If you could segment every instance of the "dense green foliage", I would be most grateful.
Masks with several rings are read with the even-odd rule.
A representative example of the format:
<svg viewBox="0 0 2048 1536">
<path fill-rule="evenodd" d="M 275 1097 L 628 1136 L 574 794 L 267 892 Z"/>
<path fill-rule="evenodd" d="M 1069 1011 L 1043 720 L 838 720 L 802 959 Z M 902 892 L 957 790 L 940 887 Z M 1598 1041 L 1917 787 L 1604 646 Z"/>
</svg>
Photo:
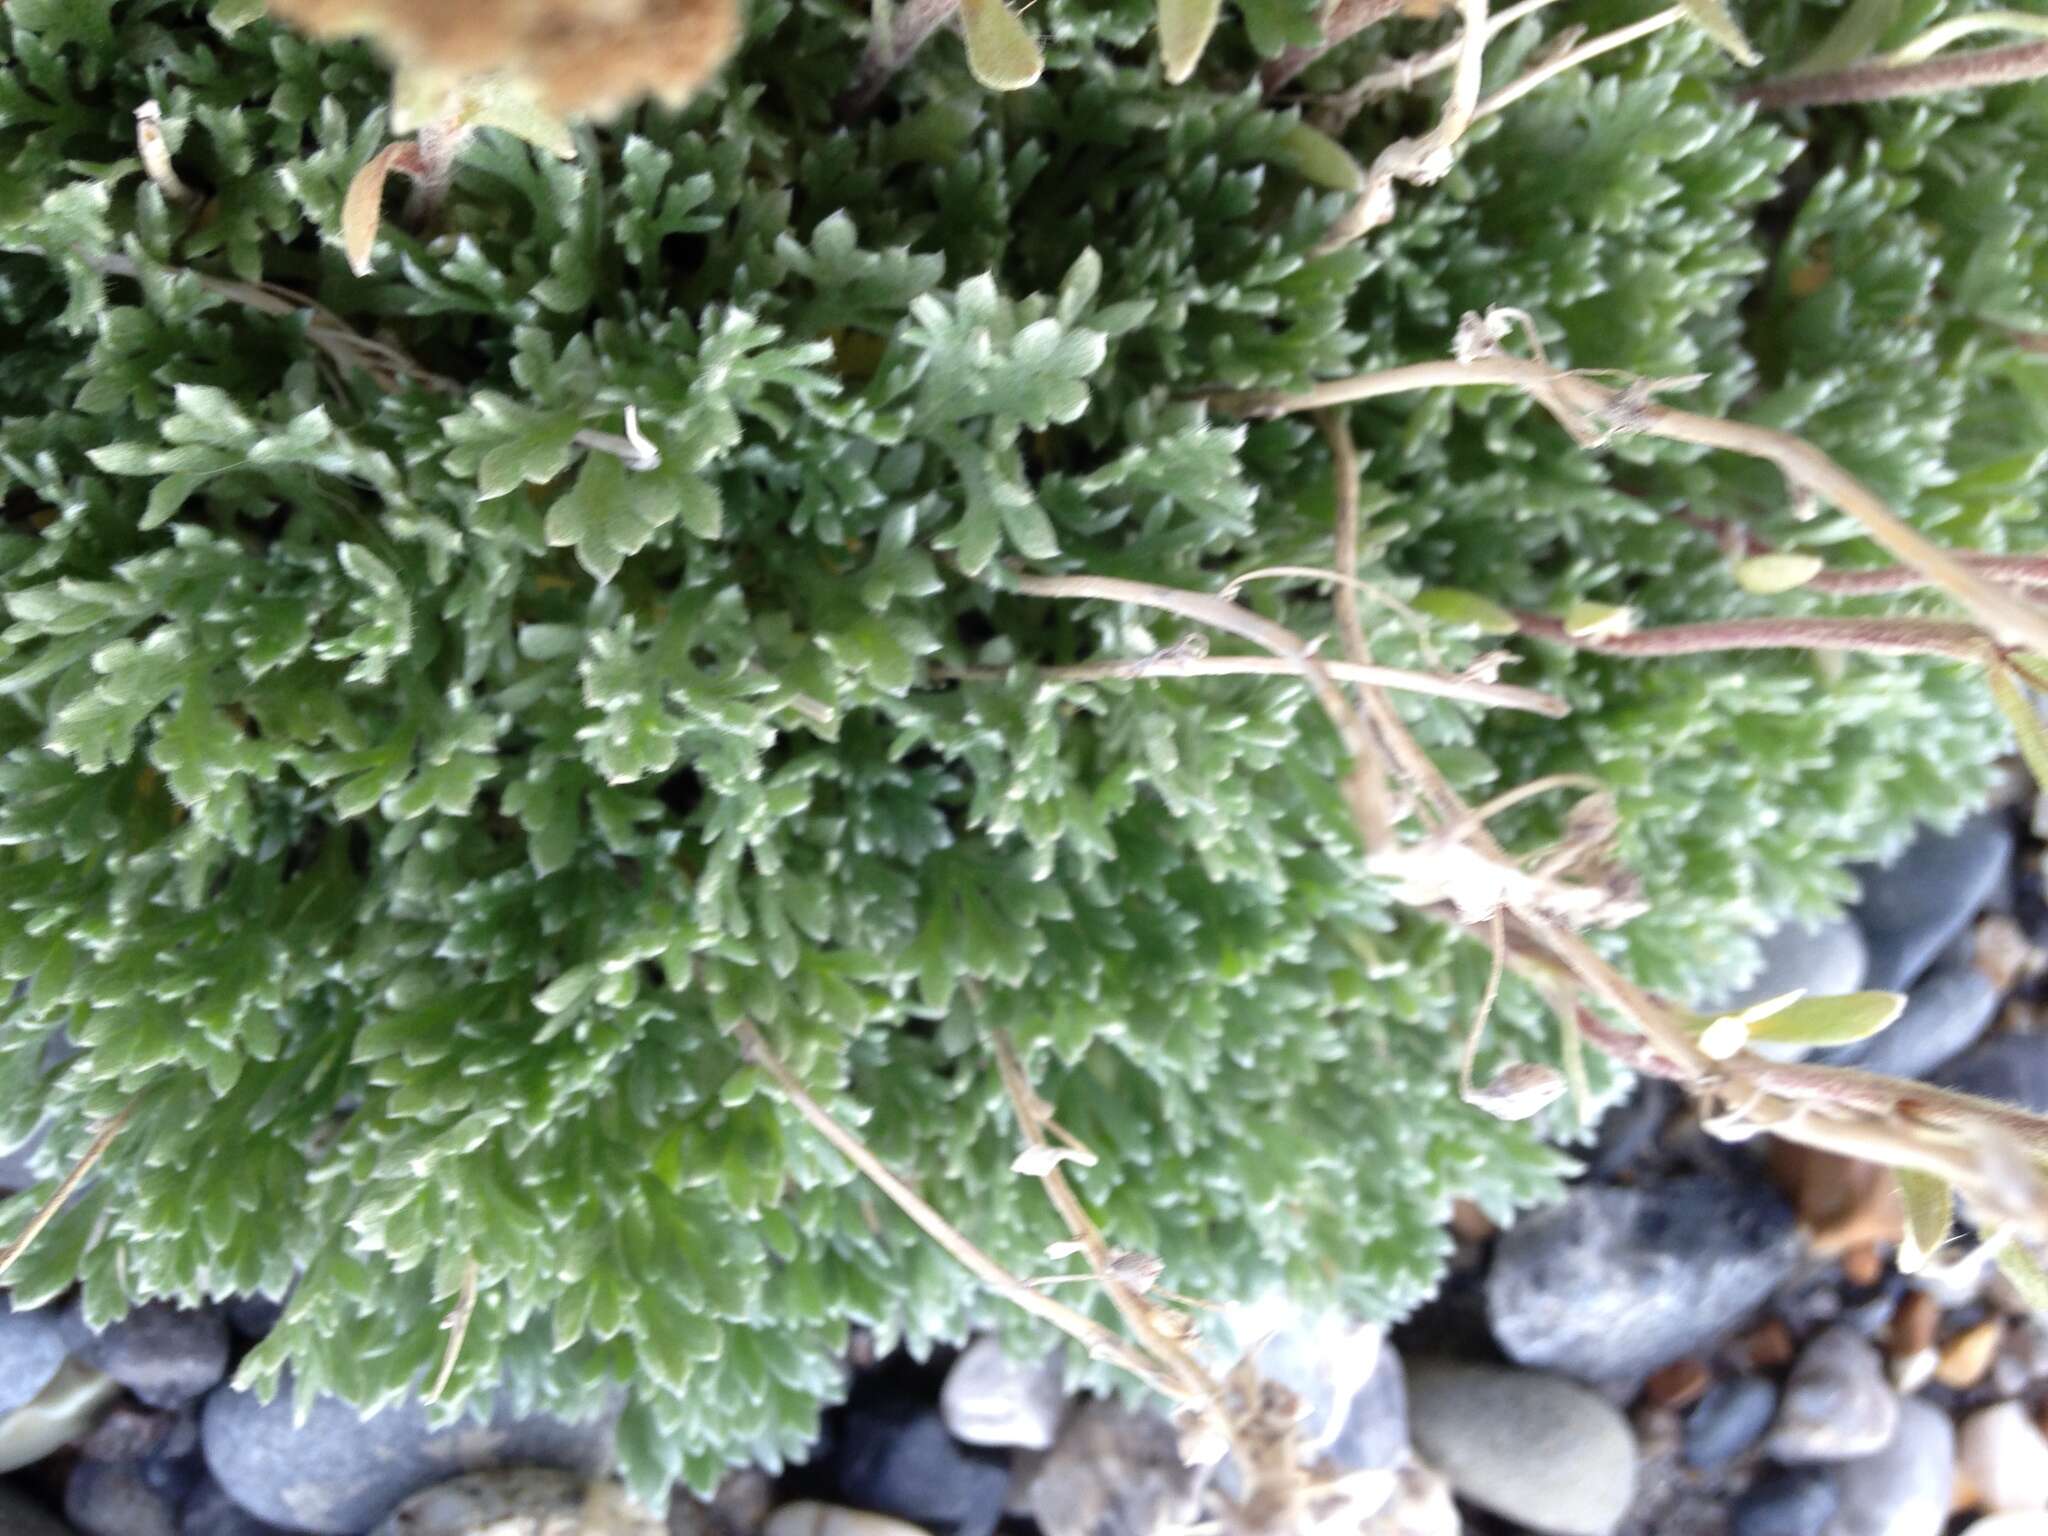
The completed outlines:
<svg viewBox="0 0 2048 1536">
<path fill-rule="evenodd" d="M 1451 1067 L 1486 957 L 1393 905 L 1360 868 L 1338 793 L 1338 744 L 1298 684 L 1273 677 L 1046 685 L 1032 665 L 1152 653 L 1185 631 L 1135 611 L 1005 594 L 1005 562 L 1214 588 L 1243 570 L 1331 561 L 1330 461 L 1310 423 L 1214 421 L 1191 396 L 1205 385 L 1287 384 L 1446 353 L 1463 311 L 1521 305 L 1568 364 L 1709 376 L 1696 401 L 1809 434 L 1949 543 L 2021 543 L 2048 418 L 2048 360 L 2008 345 L 2008 329 L 2048 330 L 2048 92 L 1762 120 L 1725 94 L 1734 68 L 1697 34 L 1672 30 L 1549 85 L 1476 133 L 1453 174 L 1360 245 L 1310 254 L 1345 199 L 1301 179 L 1284 110 L 1249 89 L 1258 55 L 1313 29 L 1302 0 L 1260 0 L 1226 23 L 1189 86 L 1160 83 L 1146 0 L 1045 0 L 1049 72 L 1028 92 L 986 95 L 942 34 L 851 129 L 832 117 L 867 27 L 845 0 L 759 0 L 740 60 L 692 106 L 582 132 L 573 162 L 482 134 L 432 227 L 387 220 L 371 276 L 350 276 L 339 234 L 342 189 L 385 137 L 386 78 L 366 48 L 311 46 L 229 0 L 12 0 L 0 14 L 0 594 L 0 973 L 22 982 L 0 1028 L 0 1131 L 54 1120 L 45 1168 L 66 1168 L 104 1116 L 135 1107 L 99 1174 L 10 1277 L 31 1303 L 82 1282 L 87 1306 L 298 1286 L 251 1374 L 375 1402 L 430 1379 L 468 1266 L 479 1294 L 449 1397 L 496 1385 L 570 1413 L 629 1389 L 621 1457 L 643 1484 L 803 1447 L 853 1324 L 918 1345 L 1010 1318 L 856 1179 L 741 1062 L 727 1031 L 744 1015 L 939 1208 L 1021 1273 L 1060 1232 L 1034 1184 L 1007 1172 L 1016 1137 L 983 1041 L 1011 1030 L 1062 1121 L 1103 1158 L 1081 1183 L 1113 1240 L 1162 1255 L 1176 1291 L 1247 1298 L 1277 1285 L 1389 1316 L 1426 1294 L 1454 1195 L 1504 1213 L 1553 1189 L 1561 1156 L 1457 1102 Z M 1842 899 L 1841 862 L 1971 802 L 2000 743 L 1979 683 L 1948 663 L 1769 655 L 1631 663 L 1521 642 L 1508 676 L 1569 698 L 1565 722 L 1404 700 L 1418 735 L 1465 790 L 1586 768 L 1614 783 L 1652 912 L 1604 941 L 1645 982 L 1691 997 L 1734 974 L 1762 915 Z M 1683 508 L 1849 562 L 1876 557 L 1830 514 L 1804 522 L 1762 466 L 1630 438 L 1588 454 L 1520 398 L 1470 391 L 1359 406 L 1371 579 L 1397 591 L 1452 584 L 1525 608 L 1628 601 L 1652 621 L 1826 609 L 1821 597 L 1747 597 Z M 458 387 L 384 386 L 233 283 L 298 291 Z M 1414 20 L 1369 32 L 1308 72 L 1311 92 L 1445 34 Z M 135 159 L 133 108 L 153 95 L 191 201 L 168 202 Z M 632 406 L 665 459 L 646 477 L 572 441 Z M 1769 57 L 1797 58 L 1834 17 L 1792 4 L 1745 18 Z M 1346 139 L 1362 160 L 1433 111 L 1427 91 L 1366 112 Z M 1310 634 L 1329 628 L 1325 591 L 1268 581 L 1247 599 Z M 1542 1009 L 1511 987 L 1494 1035 L 1519 1054 L 1555 1054 Z M 1381 609 L 1370 620 L 1382 659 L 1420 664 L 1417 638 Z M 1505 79 L 1542 39 L 1530 21 L 1491 51 L 1488 78 Z M 1492 642 L 1445 626 L 1433 641 L 1455 667 Z M 935 679 L 967 664 L 1015 665 L 1006 682 Z M 1638 13 L 1574 0 L 1569 20 L 1611 25 Z M 1524 842 L 1551 830 L 1535 808 L 1504 827 Z"/>
</svg>

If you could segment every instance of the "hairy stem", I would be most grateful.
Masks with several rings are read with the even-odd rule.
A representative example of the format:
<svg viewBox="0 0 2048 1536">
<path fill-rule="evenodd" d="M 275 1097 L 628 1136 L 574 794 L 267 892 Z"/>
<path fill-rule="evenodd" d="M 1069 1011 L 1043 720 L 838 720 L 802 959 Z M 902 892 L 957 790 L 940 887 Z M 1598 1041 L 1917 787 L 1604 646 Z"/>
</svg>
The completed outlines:
<svg viewBox="0 0 2048 1536">
<path fill-rule="evenodd" d="M 840 99 L 838 109 L 841 119 L 849 120 L 866 115 L 894 75 L 957 10 L 959 0 L 908 0 L 890 13 L 886 30 L 878 26 L 857 68 L 855 78 Z"/>
<path fill-rule="evenodd" d="M 1572 635 L 1559 620 L 1539 614 L 1517 613 L 1516 618 L 1524 634 L 1591 652 L 1616 656 L 1661 657 L 1743 650 L 1776 649 L 1822 650 L 1893 656 L 1928 655 L 1975 663 L 1986 661 L 1988 646 L 1980 630 L 1966 623 L 1914 618 L 1809 617 L 1774 617 L 1678 624 L 1613 635 Z"/>
<path fill-rule="evenodd" d="M 1776 109 L 1868 102 L 2009 84 L 2048 77 L 2048 40 L 1971 51 L 1900 65 L 1878 59 L 1840 69 L 1759 82 L 1737 89 L 1737 99 Z"/>
</svg>

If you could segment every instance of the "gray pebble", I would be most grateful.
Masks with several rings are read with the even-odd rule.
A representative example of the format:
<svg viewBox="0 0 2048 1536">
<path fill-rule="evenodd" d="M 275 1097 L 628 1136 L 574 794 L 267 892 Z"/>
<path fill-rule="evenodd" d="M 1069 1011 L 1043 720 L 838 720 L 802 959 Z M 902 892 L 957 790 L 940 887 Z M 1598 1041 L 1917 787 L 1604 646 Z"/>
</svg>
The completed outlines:
<svg viewBox="0 0 2048 1536">
<path fill-rule="evenodd" d="M 1839 1502 L 1836 1514 L 1825 1530 L 1827 1536 L 1939 1536 L 1948 1519 L 1954 1475 L 1955 1431 L 1944 1413 L 1920 1399 L 1909 1399 L 1900 1406 L 1898 1428 L 1891 1442 L 1873 1455 L 1838 1465 L 1832 1470 Z"/>
<path fill-rule="evenodd" d="M 1833 1478 L 1823 1469 L 1805 1468 L 1765 1476 L 1738 1497 L 1730 1514 L 1730 1536 L 1822 1536 L 1837 1510 L 1839 1498 Z"/>
<path fill-rule="evenodd" d="M 1790 1272 L 1801 1250 L 1792 1212 L 1768 1186 L 1689 1176 L 1638 1190 L 1580 1185 L 1559 1207 L 1526 1218 L 1500 1239 L 1485 1289 L 1493 1335 L 1508 1355 L 1525 1365 L 1558 1370 L 1587 1381 L 1629 1389 L 1663 1364 L 1710 1348 L 1766 1300 Z"/>
<path fill-rule="evenodd" d="M 1923 832 L 1898 858 L 1883 866 L 1865 866 L 1860 872 L 1864 891 L 1855 913 L 1867 941 L 1870 963 L 1865 985 L 1874 990 L 1903 991 L 1983 908 L 2007 874 L 2015 840 L 2004 815 L 1988 810 L 1966 820 L 1952 833 Z"/>
<path fill-rule="evenodd" d="M 1889 1443 L 1899 1422 L 1899 1399 L 1887 1380 L 1882 1360 L 1871 1344 L 1848 1326 L 1837 1325 L 1817 1336 L 1806 1346 L 1788 1380 L 1768 1444 L 1769 1453 L 1782 1463 L 1835 1462 L 1875 1453 Z"/>
<path fill-rule="evenodd" d="M 1421 1362 L 1409 1368 L 1409 1415 L 1419 1458 L 1442 1474 L 1461 1498 L 1549 1536 L 1610 1536 L 1628 1509 L 1634 1489 L 1636 1445 L 1625 1419 L 1601 1397 L 1559 1376 L 1504 1367 Z"/>
<path fill-rule="evenodd" d="M 0 1414 L 9 1413 L 31 1401 L 53 1379 L 66 1357 L 66 1348 L 55 1310 L 49 1307 L 32 1311 L 15 1311 L 8 1296 L 0 1293 Z"/>
<path fill-rule="evenodd" d="M 147 1303 L 96 1333 L 86 1325 L 79 1302 L 66 1309 L 60 1322 L 71 1353 L 119 1382 L 144 1403 L 161 1408 L 174 1407 L 197 1398 L 221 1382 L 227 1373 L 229 1350 L 227 1328 L 219 1312 L 213 1308 L 187 1309 L 163 1301 Z"/>
<path fill-rule="evenodd" d="M 332 1397 L 315 1398 L 304 1426 L 297 1425 L 289 1383 L 266 1405 L 250 1393 L 224 1387 L 210 1394 L 201 1417 L 201 1439 L 208 1469 L 234 1502 L 266 1522 L 323 1536 L 360 1536 L 407 1495 L 461 1472 L 523 1463 L 591 1471 L 610 1439 L 610 1424 L 571 1425 L 543 1417 L 519 1418 L 504 1413 L 484 1423 L 470 1418 L 440 1429 L 429 1428 L 425 1406 L 411 1398 L 366 1418 Z"/>
<path fill-rule="evenodd" d="M 1731 1012 L 1798 989 L 1812 996 L 1835 996 L 1861 989 L 1869 962 L 1862 930 L 1845 914 L 1818 923 L 1788 922 L 1759 937 L 1761 968 L 1749 984 L 1725 996 L 1707 1000 L 1708 1007 Z"/>
<path fill-rule="evenodd" d="M 1768 1430 L 1778 1405 L 1779 1393 L 1773 1382 L 1757 1377 L 1739 1377 L 1716 1383 L 1686 1416 L 1681 1446 L 1686 1464 L 1707 1472 L 1725 1466 L 1751 1448 Z"/>
<path fill-rule="evenodd" d="M 180 1536 L 288 1536 L 280 1528 L 259 1520 L 236 1504 L 210 1476 L 205 1476 L 186 1500 L 181 1517 Z"/>
<path fill-rule="evenodd" d="M 157 1485 L 138 1463 L 110 1463 L 87 1460 L 78 1463 L 66 1483 L 64 1515 L 81 1536 L 179 1536 L 178 1491 Z"/>
</svg>

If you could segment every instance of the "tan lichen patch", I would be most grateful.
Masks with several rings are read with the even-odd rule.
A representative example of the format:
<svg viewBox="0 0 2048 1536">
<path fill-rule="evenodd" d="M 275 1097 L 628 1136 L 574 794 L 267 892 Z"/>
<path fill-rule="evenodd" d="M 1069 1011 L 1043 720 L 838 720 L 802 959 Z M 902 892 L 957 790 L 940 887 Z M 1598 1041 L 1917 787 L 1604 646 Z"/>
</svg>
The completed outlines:
<svg viewBox="0 0 2048 1536">
<path fill-rule="evenodd" d="M 271 13 L 316 37 L 368 36 L 402 69 L 451 78 L 504 73 L 530 82 L 547 109 L 565 116 L 606 117 L 647 96 L 678 105 L 709 80 L 734 49 L 741 30 L 734 0 L 466 0 L 460 5 L 421 4 L 414 0 L 265 0 Z"/>
</svg>

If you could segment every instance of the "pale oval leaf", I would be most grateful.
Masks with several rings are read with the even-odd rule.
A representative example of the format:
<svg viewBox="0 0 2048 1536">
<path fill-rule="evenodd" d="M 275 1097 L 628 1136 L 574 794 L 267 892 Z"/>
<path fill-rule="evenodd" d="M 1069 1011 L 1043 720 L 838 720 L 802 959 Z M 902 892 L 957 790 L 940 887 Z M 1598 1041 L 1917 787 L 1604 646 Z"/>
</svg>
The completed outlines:
<svg viewBox="0 0 2048 1536">
<path fill-rule="evenodd" d="M 1690 20 L 1740 63 L 1752 66 L 1761 62 L 1761 56 L 1750 43 L 1730 7 L 1722 0 L 1680 0 Z"/>
<path fill-rule="evenodd" d="M 2000 1271 L 2033 1313 L 2048 1313 L 2048 1271 L 2044 1271 L 2040 1260 L 2024 1243 L 2017 1233 L 2012 1233 L 1996 1244 L 1994 1257 Z"/>
<path fill-rule="evenodd" d="M 1454 588 L 1432 588 L 1419 592 L 1410 605 L 1423 614 L 1446 623 L 1468 625 L 1486 634 L 1509 634 L 1518 632 L 1521 626 L 1507 609 L 1487 598 L 1467 590 Z"/>
<path fill-rule="evenodd" d="M 1920 1170 L 1900 1167 L 1894 1169 L 1905 1218 L 1905 1234 L 1898 1251 L 1897 1264 L 1902 1273 L 1916 1273 L 1947 1240 L 1953 1218 L 1953 1193 L 1946 1181 Z"/>
<path fill-rule="evenodd" d="M 989 88 L 1002 91 L 1022 89 L 1035 83 L 1043 72 L 1043 57 L 1036 40 L 1021 19 L 998 0 L 962 0 L 961 14 L 970 70 L 978 81 Z"/>
<path fill-rule="evenodd" d="M 1280 160 L 1308 180 L 1331 189 L 1355 194 L 1364 190 L 1367 179 L 1365 170 L 1351 154 L 1333 138 L 1305 122 L 1297 122 L 1289 127 L 1278 142 Z"/>
<path fill-rule="evenodd" d="M 1893 1022 L 1905 1006 L 1905 996 L 1890 992 L 1866 991 L 1827 997 L 1802 999 L 1748 1025 L 1751 1038 L 1778 1043 L 1823 1046 L 1849 1043 L 1872 1037 Z"/>
<path fill-rule="evenodd" d="M 1179 84 L 1188 79 L 1203 54 L 1220 14 L 1220 0 L 1158 0 L 1158 29 L 1164 76 L 1168 83 Z"/>
<path fill-rule="evenodd" d="M 1804 586 L 1824 570 L 1824 562 L 1809 554 L 1778 553 L 1751 557 L 1739 562 L 1735 568 L 1736 581 L 1744 590 L 1757 595 L 1777 595 Z"/>
<path fill-rule="evenodd" d="M 1566 633 L 1574 638 L 1591 639 L 1609 639 L 1627 635 L 1636 628 L 1636 616 L 1631 608 L 1621 606 L 1582 601 L 1571 604 L 1561 620 Z"/>
</svg>

